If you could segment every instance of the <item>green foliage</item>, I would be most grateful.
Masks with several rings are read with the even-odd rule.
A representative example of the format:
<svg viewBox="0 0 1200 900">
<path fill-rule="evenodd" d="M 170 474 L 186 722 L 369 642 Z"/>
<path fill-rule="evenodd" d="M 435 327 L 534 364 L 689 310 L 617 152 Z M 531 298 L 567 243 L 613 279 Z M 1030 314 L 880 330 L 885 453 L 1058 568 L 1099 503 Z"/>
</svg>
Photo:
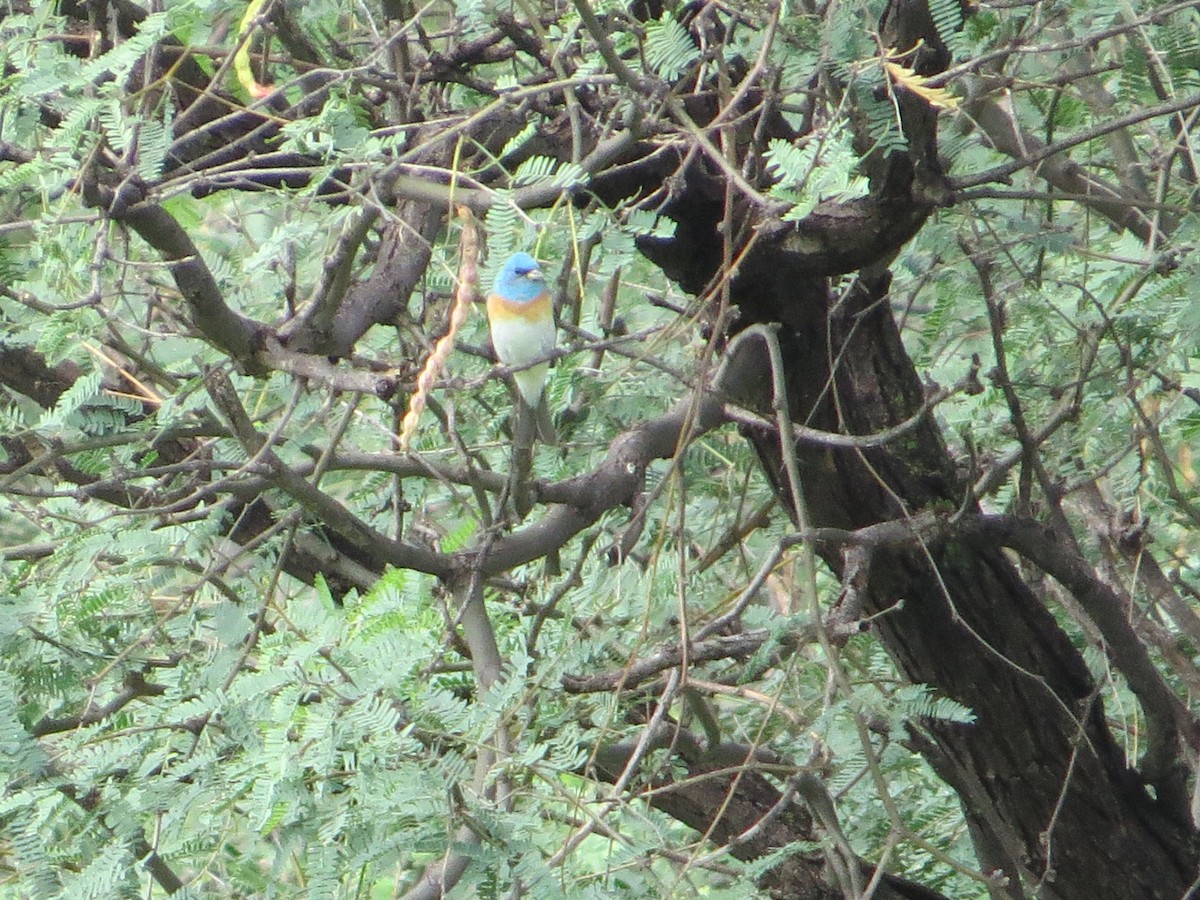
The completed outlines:
<svg viewBox="0 0 1200 900">
<path fill-rule="evenodd" d="M 764 156 L 768 169 L 777 180 L 771 195 L 792 202 L 792 207 L 783 217 L 785 221 L 799 221 L 809 214 L 822 200 L 844 201 L 866 195 L 868 188 L 867 179 L 852 173 L 859 162 L 848 137 L 841 129 L 814 137 L 801 149 L 782 139 L 772 139 Z"/>
<path fill-rule="evenodd" d="M 162 120 L 151 120 L 144 122 L 138 134 L 137 159 L 138 174 L 147 181 L 154 181 L 161 175 L 171 141 L 171 127 L 173 119 L 171 107 L 166 104 Z"/>
<path fill-rule="evenodd" d="M 851 84 L 855 81 L 862 61 L 875 59 L 877 48 L 861 25 L 865 18 L 879 15 L 879 9 L 869 10 L 870 3 L 842 3 L 832 9 L 818 30 L 819 40 L 822 50 L 822 62 L 832 76 L 842 83 Z"/>
<path fill-rule="evenodd" d="M 886 157 L 907 150 L 907 140 L 901 128 L 896 107 L 890 100 L 877 99 L 869 83 L 860 82 L 856 87 L 856 99 L 865 118 L 869 135 L 874 142 L 876 149 Z"/>
<path fill-rule="evenodd" d="M 523 161 L 514 174 L 513 182 L 515 186 L 529 186 L 548 183 L 565 190 L 584 182 L 585 174 L 577 164 L 567 163 L 561 164 L 556 160 L 541 156 L 535 156 Z"/>
<path fill-rule="evenodd" d="M 677 79 L 699 56 L 699 51 L 691 36 L 679 21 L 670 14 L 664 14 L 660 19 L 647 22 L 645 28 L 644 54 L 647 62 L 653 72 L 668 80 Z"/>
<path fill-rule="evenodd" d="M 956 56 L 961 52 L 963 43 L 961 36 L 963 25 L 962 0 L 930 0 L 929 11 L 940 39 L 950 51 L 952 55 Z"/>
<path fill-rule="evenodd" d="M 68 418 L 81 409 L 83 405 L 96 397 L 101 386 L 102 372 L 94 371 L 77 379 L 61 397 L 56 405 L 43 416 L 37 427 L 41 430 L 51 433 L 60 432 Z"/>
<path fill-rule="evenodd" d="M 121 82 L 129 75 L 131 70 L 144 56 L 169 30 L 170 14 L 166 12 L 156 12 L 148 16 L 140 23 L 137 34 L 116 44 L 111 50 L 88 61 L 79 69 L 77 83 L 89 82 L 104 76 L 111 76 L 114 82 Z"/>
<path fill-rule="evenodd" d="M 178 896 L 401 897 L 428 866 L 459 852 L 471 857 L 462 897 L 752 897 L 759 878 L 790 855 L 819 853 L 816 842 L 792 841 L 754 860 L 692 864 L 715 848 L 653 804 L 656 778 L 684 772 L 684 757 L 659 746 L 619 793 L 596 770 L 605 751 L 638 741 L 673 668 L 626 689 L 570 694 L 563 678 L 622 672 L 675 646 L 745 600 L 734 624 L 762 641 L 735 658 L 689 663 L 691 702 L 675 695 L 664 711 L 681 732 L 764 749 L 785 763 L 751 770 L 781 789 L 798 767 L 820 769 L 856 849 L 954 898 L 977 898 L 980 886 L 945 864 L 974 869 L 958 799 L 909 748 L 914 732 L 970 725 L 988 713 L 901 679 L 873 633 L 838 642 L 796 642 L 841 595 L 837 577 L 821 568 L 811 597 L 795 532 L 746 439 L 731 427 L 711 432 L 649 468 L 643 491 L 566 541 L 557 568 L 538 558 L 501 572 L 472 570 L 469 558 L 520 531 L 528 541 L 574 513 L 561 496 L 714 373 L 721 284 L 699 300 L 685 296 L 637 252 L 693 226 L 669 217 L 679 180 L 727 166 L 801 221 L 818 206 L 868 198 L 875 163 L 902 167 L 908 144 L 880 73 L 872 28 L 884 4 L 835 4 L 826 19 L 786 8 L 767 46 L 769 5 L 683 7 L 636 24 L 623 4 L 593 4 L 613 48 L 643 82 L 634 90 L 612 71 L 571 4 L 542 5 L 536 26 L 517 3 L 519 36 L 554 50 L 540 57 L 502 34 L 490 3 L 432 3 L 417 21 L 389 19 L 382 4 L 326 0 L 286 6 L 301 38 L 276 23 L 267 45 L 274 96 L 246 111 L 217 83 L 211 120 L 187 124 L 183 64 L 163 39 L 192 44 L 189 62 L 212 75 L 233 46 L 244 3 L 194 0 L 149 15 L 134 36 L 86 49 L 49 4 L 1 19 L 0 138 L 13 160 L 0 163 L 0 352 L 27 350 L 65 379 L 48 403 L 10 377 L 1 392 L 0 751 L 5 777 L 0 875 L 16 896 L 157 896 L 142 861 L 145 840 L 188 885 Z M 1021 442 L 999 377 L 982 275 L 989 274 L 1009 376 L 1025 420 L 1041 428 L 1077 390 L 1082 400 L 1038 452 L 1050 484 L 1063 486 L 1065 515 L 1088 479 L 1131 521 L 1153 521 L 1169 579 L 1189 584 L 1200 561 L 1193 448 L 1200 430 L 1198 222 L 1177 127 L 1167 119 L 1087 142 L 1072 159 L 1100 180 L 1123 177 L 1118 136 L 1155 165 L 1134 170 L 1162 182 L 1140 214 L 1157 217 L 1155 240 L 1121 235 L 1099 207 L 1064 202 L 1027 171 L 1010 176 L 1017 198 L 979 197 L 939 211 L 892 264 L 892 304 L 922 376 L 953 385 L 979 354 L 983 391 L 951 397 L 935 411 L 966 484 Z M 511 397 L 487 358 L 488 324 L 472 310 L 407 456 L 392 437 L 418 368 L 446 327 L 463 226 L 451 216 L 418 230 L 405 218 L 416 206 L 448 210 L 461 191 L 485 205 L 481 293 L 513 249 L 536 253 L 556 301 L 562 350 L 546 390 L 564 445 L 535 448 L 531 474 L 549 489 L 525 522 L 505 518 L 500 485 L 511 468 Z M 1092 49 L 1099 84 L 1078 90 L 1059 76 L 1080 60 L 1050 51 L 993 58 L 1014 90 L 1004 101 L 1030 135 L 1056 138 L 1194 89 L 1200 52 L 1195 10 L 1183 10 Z M 431 258 L 407 303 L 334 360 L 320 339 L 285 357 L 267 340 L 301 328 L 323 290 L 358 312 L 384 302 L 373 274 L 428 250 Z M 1082 41 L 1095 10 L 1064 7 L 1030 33 L 1026 16 L 998 8 L 963 19 L 958 0 L 932 0 L 936 32 L 959 59 L 1033 42 Z M 371 555 L 365 535 L 455 557 L 480 583 L 502 667 L 485 690 L 449 583 Z M 231 358 L 200 320 L 179 270 L 201 262 L 231 309 L 258 322 L 267 375 Z M 943 115 L 938 150 L 964 178 L 1007 160 L 967 112 Z M 197 257 L 167 260 L 121 216 L 130 198 L 162 207 L 195 243 Z M 1110 715 L 1137 754 L 1137 701 L 1101 651 L 1091 653 Z M 233 433 L 208 390 L 214 372 L 228 375 L 263 448 Z M 979 500 L 986 510 L 1025 514 L 1040 501 L 1017 468 Z M 632 124 L 647 129 L 597 172 L 589 148 Z M 731 259 L 756 204 L 731 177 Z M 264 149 L 234 164 L 236 125 L 257 114 Z M 805 132 L 792 140 L 763 136 L 755 116 L 766 108 Z M 421 181 L 429 195 L 392 197 L 396 175 Z M 112 210 L 86 205 L 84 187 L 113 192 Z M 347 377 L 386 379 L 398 392 L 345 386 Z M 764 559 L 782 556 L 759 590 L 744 598 Z M 763 78 L 731 104 L 761 54 Z M 637 185 L 612 208 L 605 203 L 626 176 Z M 371 226 L 346 260 L 346 244 L 368 215 Z M 619 271 L 610 318 L 599 300 Z M 877 772 L 901 821 L 884 814 Z M 267 179 L 278 163 L 300 188 Z M 1088 633 L 1059 615 L 1081 646 Z M 142 71 L 156 53 L 161 79 Z M 556 858 L 590 824 L 596 831 Z"/>
</svg>

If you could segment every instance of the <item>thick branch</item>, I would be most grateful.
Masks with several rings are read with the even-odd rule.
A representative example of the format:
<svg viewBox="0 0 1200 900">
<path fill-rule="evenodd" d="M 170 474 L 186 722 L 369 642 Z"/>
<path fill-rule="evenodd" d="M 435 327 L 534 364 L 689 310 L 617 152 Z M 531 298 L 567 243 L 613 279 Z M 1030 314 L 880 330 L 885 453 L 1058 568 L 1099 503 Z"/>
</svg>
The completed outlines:
<svg viewBox="0 0 1200 900">
<path fill-rule="evenodd" d="M 791 649 L 816 640 L 816 625 L 807 625 L 787 634 L 775 635 L 764 629 L 700 641 L 692 644 L 685 650 L 681 645 L 675 644 L 652 656 L 641 659 L 621 670 L 589 676 L 564 675 L 561 680 L 564 687 L 569 693 L 589 693 L 633 688 L 650 678 L 668 669 L 675 668 L 686 662 L 690 664 L 726 659 L 744 659 L 754 654 L 768 641 L 775 637 L 782 649 Z"/>
<path fill-rule="evenodd" d="M 105 187 L 93 178 L 86 178 L 83 185 L 83 197 L 89 205 L 105 210 L 112 219 L 127 225 L 160 254 L 169 267 L 176 284 L 188 307 L 191 321 L 211 344 L 229 354 L 244 371 L 258 374 L 264 371 L 261 362 L 256 358 L 262 326 L 232 309 L 196 246 L 177 220 L 159 204 L 142 198 L 138 187 L 127 182 L 119 192 Z"/>
<path fill-rule="evenodd" d="M 356 342 L 372 326 L 397 320 L 407 307 L 412 292 L 424 276 L 429 263 L 433 243 L 444 224 L 445 208 L 404 201 L 396 211 L 399 219 L 387 229 L 373 272 L 368 279 L 352 287 L 334 317 L 328 333 L 319 331 L 302 336 L 296 348 L 335 357 L 347 356 Z"/>
<path fill-rule="evenodd" d="M 723 404 L 707 395 L 696 401 L 690 397 L 678 403 L 666 414 L 643 422 L 616 439 L 604 461 L 593 471 L 558 484 L 554 491 L 561 504 L 553 507 L 542 518 L 517 532 L 501 537 L 488 547 L 481 571 L 490 576 L 540 558 L 561 547 L 572 537 L 595 522 L 607 511 L 631 503 L 642 487 L 647 466 L 655 459 L 672 457 L 683 445 L 725 422 Z M 467 565 L 480 550 L 470 549 L 459 553 L 457 566 Z"/>
<path fill-rule="evenodd" d="M 186 232 L 168 212 L 156 203 L 144 201 L 113 217 L 131 227 L 168 262 L 174 280 L 189 308 L 191 321 L 214 346 L 226 352 L 247 372 L 260 373 L 263 367 L 256 357 L 259 346 L 258 335 L 262 326 L 232 309 L 227 303 L 221 290 L 199 251 Z"/>
<path fill-rule="evenodd" d="M 44 717 L 34 724 L 29 730 L 34 737 L 41 737 L 76 729 L 101 722 L 122 709 L 135 699 L 165 694 L 166 689 L 163 685 L 146 682 L 142 672 L 132 671 L 126 675 L 122 689 L 108 702 L 100 706 L 91 705 L 82 713 L 76 716 L 54 717 Z"/>
<path fill-rule="evenodd" d="M 77 364 L 67 359 L 54 366 L 50 366 L 43 355 L 30 347 L 0 345 L 0 383 L 31 399 L 44 409 L 50 409 L 56 404 L 61 396 L 79 376 L 81 372 Z"/>
<path fill-rule="evenodd" d="M 1117 226 L 1129 230 L 1144 240 L 1149 240 L 1152 230 L 1151 220 L 1139 209 L 1140 197 L 1132 196 L 1105 182 L 1061 152 L 1048 153 L 1046 144 L 1027 130 L 1020 127 L 1011 108 L 988 96 L 968 104 L 967 111 L 996 150 L 1015 159 L 1013 171 L 1028 165 L 1036 165 L 1036 174 L 1061 191 L 1080 197 L 1082 203 L 1094 209 Z M 957 183 L 960 188 L 985 182 L 977 179 Z M 1072 143 L 1057 142 L 1068 147 Z"/>
<path fill-rule="evenodd" d="M 647 792 L 649 804 L 692 828 L 737 859 L 751 861 L 797 841 L 812 842 L 820 837 L 813 818 L 820 819 L 821 829 L 835 844 L 839 838 L 832 833 L 819 795 L 828 793 L 812 773 L 799 773 L 795 781 L 815 781 L 814 790 L 789 790 L 785 795 L 763 775 L 750 769 L 764 756 L 763 748 L 747 745 L 721 745 L 705 748 L 700 740 L 687 731 L 664 723 L 656 729 L 650 743 L 651 748 L 673 748 L 687 769 L 678 779 L 664 774 L 653 779 Z M 789 900 L 837 900 L 845 895 L 826 880 L 826 863 L 822 854 L 794 853 L 769 869 L 759 882 L 774 897 Z M 590 771 L 602 780 L 615 781 L 637 748 L 637 742 L 623 742 L 598 749 Z M 873 896 L 879 900 L 945 900 L 938 892 L 884 873 Z M 874 874 L 874 865 L 864 860 L 856 860 L 865 883 Z"/>
<path fill-rule="evenodd" d="M 1147 120 L 1200 107 L 1200 95 L 1191 95 L 1186 97 L 1139 110 L 1120 118 L 1107 120 L 1093 127 L 1046 145 L 1027 146 L 1021 149 L 1017 158 L 1010 162 L 967 176 L 961 176 L 950 179 L 954 188 L 958 190 L 1008 178 L 1012 174 L 1041 162 L 1072 148 Z"/>
<path fill-rule="evenodd" d="M 131 837 L 130 848 L 139 859 L 155 881 L 168 894 L 173 894 L 183 889 L 184 885 L 182 880 L 146 839 L 140 828 Z M 96 815 L 101 808 L 101 794 L 97 789 L 81 794 L 71 782 L 65 782 L 58 786 L 58 791 L 88 812 Z M 122 823 L 122 835 L 128 835 L 127 824 Z"/>
<path fill-rule="evenodd" d="M 446 557 L 434 551 L 392 539 L 372 528 L 356 516 L 341 503 L 306 480 L 285 464 L 253 426 L 227 376 L 219 370 L 210 370 L 205 380 L 209 395 L 249 454 L 265 463 L 272 473 L 270 479 L 274 484 L 315 515 L 329 529 L 337 533 L 365 555 L 380 565 L 386 564 L 428 573 L 443 578 L 449 577 L 452 570 Z"/>
<path fill-rule="evenodd" d="M 1074 547 L 1065 544 L 1053 528 L 1034 521 L 1005 516 L 982 516 L 967 525 L 967 529 L 987 539 L 995 540 L 1019 553 L 1067 588 L 1082 605 L 1104 637 L 1113 661 L 1140 700 L 1150 726 L 1151 739 L 1143 766 L 1145 775 L 1156 782 L 1165 775 L 1164 769 L 1178 765 L 1179 739 L 1183 738 L 1192 746 L 1200 735 L 1200 728 L 1186 708 L 1162 678 L 1130 623 L 1119 597 L 1099 578 Z M 1180 797 L 1165 797 L 1160 787 L 1160 801 L 1171 801 L 1176 810 L 1186 809 L 1186 802 Z"/>
</svg>

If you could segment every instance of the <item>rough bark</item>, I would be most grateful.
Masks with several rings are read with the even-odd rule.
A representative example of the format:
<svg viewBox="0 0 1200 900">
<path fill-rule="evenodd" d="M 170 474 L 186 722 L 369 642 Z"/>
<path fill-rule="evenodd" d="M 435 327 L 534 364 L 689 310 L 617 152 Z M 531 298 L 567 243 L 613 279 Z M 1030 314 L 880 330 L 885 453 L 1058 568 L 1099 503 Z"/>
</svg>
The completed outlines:
<svg viewBox="0 0 1200 900">
<path fill-rule="evenodd" d="M 1195 877 L 1197 856 L 1191 828 L 1177 817 L 1179 797 L 1151 797 L 1135 771 L 1129 770 L 1105 723 L 1097 689 L 1077 650 L 999 548 L 951 541 L 928 555 L 919 550 L 877 552 L 871 568 L 866 613 L 879 614 L 877 634 L 903 674 L 973 708 L 978 719 L 972 726 L 929 724 L 918 739 L 928 760 L 960 796 L 984 869 L 1001 869 L 1011 880 L 1007 896 L 1024 896 L 1021 877 L 1046 897 L 1182 897 Z M 863 279 L 847 297 L 839 298 L 783 249 L 762 249 L 733 283 L 732 296 L 743 322 L 779 322 L 792 420 L 831 431 L 865 435 L 898 424 L 919 408 L 924 390 L 902 343 L 887 300 L 887 278 Z M 967 493 L 934 423 L 929 421 L 894 445 L 862 450 L 795 445 L 810 526 L 855 529 L 931 508 L 958 509 Z M 696 285 L 710 278 L 713 257 L 658 244 L 651 252 L 685 282 Z M 789 501 L 780 447 L 772 434 L 751 435 L 763 464 L 785 503 Z M 769 377 L 746 379 L 742 399 L 767 412 L 771 406 Z M 683 248 L 707 229 L 694 215 L 681 221 Z M 826 561 L 839 572 L 842 558 L 830 551 Z"/>
<path fill-rule="evenodd" d="M 956 539 L 929 550 L 880 549 L 872 555 L 864 612 L 877 615 L 877 636 L 905 675 L 973 708 L 978 720 L 971 726 L 928 723 L 914 730 L 913 740 L 960 797 L 981 861 L 1011 879 L 999 896 L 1089 897 L 1179 898 L 1190 892 L 1199 859 L 1193 830 L 1181 816 L 1177 784 L 1161 781 L 1152 797 L 1107 730 L 1097 687 L 1074 646 L 998 545 Z M 899 98 L 911 154 L 871 162 L 873 195 L 859 202 L 821 208 L 798 227 L 772 221 L 745 207 L 735 209 L 736 224 L 756 227 L 760 241 L 731 282 L 731 299 L 742 315 L 737 325 L 779 322 L 791 417 L 798 423 L 851 434 L 874 433 L 907 419 L 921 404 L 925 392 L 903 346 L 887 300 L 886 265 L 936 206 L 954 199 L 937 166 L 936 113 L 903 92 Z M 850 529 L 896 520 L 922 510 L 953 510 L 963 505 L 967 487 L 931 420 L 892 444 L 861 450 L 795 444 L 810 526 Z M 677 172 L 683 154 L 660 153 L 647 143 L 630 150 L 651 160 L 590 184 L 598 196 L 615 201 L 657 191 L 670 178 L 668 214 L 680 224 L 673 240 L 643 243 L 646 254 L 683 287 L 698 293 L 711 283 L 722 258 L 725 184 L 699 160 Z M 369 327 L 397 319 L 427 263 L 441 215 L 427 201 L 410 200 L 396 207 L 411 228 L 388 231 L 371 277 L 335 298 L 310 333 L 295 333 L 292 348 L 343 357 Z M 181 233 L 152 206 L 121 202 L 117 192 L 91 199 L 144 236 L 170 262 L 199 331 L 255 372 L 262 329 L 228 310 Z M 182 104 L 169 176 L 270 150 L 279 131 L 256 112 L 240 111 L 224 116 L 198 102 Z M 660 795 L 659 808 L 724 842 L 745 833 L 779 800 L 776 788 L 757 775 Z M 925 43 L 913 64 L 922 75 L 942 70 L 947 58 L 922 0 L 890 2 L 880 29 L 885 45 L 906 49 Z M 557 515 L 496 543 L 483 570 L 492 573 L 536 557 L 554 542 L 551 528 L 573 535 L 602 510 L 566 500 Z M 44 406 L 52 404 L 74 375 L 19 348 L 1 352 L 0 380 Z M 369 576 L 374 565 L 344 541 L 289 557 L 289 570 L 308 581 L 340 560 L 345 585 L 355 584 L 357 565 Z M 809 858 L 793 857 L 769 873 L 777 896 L 827 897 Z M 811 824 L 790 809 L 757 839 L 734 852 L 752 859 L 808 833 Z M 266 532 L 276 517 L 272 508 L 250 496 L 240 505 L 233 539 L 249 541 Z M 766 430 L 749 435 L 785 503 L 790 502 L 778 439 Z M 765 411 L 771 409 L 770 378 L 749 378 L 735 391 L 738 400 Z M 197 192 L 291 182 L 268 173 L 264 180 L 198 181 Z M 841 297 L 831 290 L 827 275 L 859 271 L 857 287 Z M 314 78 L 294 116 L 320 105 L 325 84 Z M 120 32 L 133 33 L 139 8 L 120 1 Z M 359 245 L 349 241 L 341 265 L 352 266 Z M 62 12 L 83 17 L 85 4 L 62 3 Z M 828 565 L 840 572 L 842 557 L 826 549 Z M 635 486 L 636 468 L 612 484 Z M 629 447 L 657 436 L 648 431 L 629 439 Z M 688 112 L 702 122 L 703 107 L 690 102 Z"/>
<path fill-rule="evenodd" d="M 927 759 L 959 794 L 983 868 L 1003 871 L 1009 881 L 995 896 L 1094 897 L 1179 898 L 1188 892 L 1197 870 L 1197 848 L 1178 779 L 1156 781 L 1153 796 L 1142 782 L 1154 773 L 1131 771 L 1107 727 L 1097 686 L 1066 634 L 997 544 L 951 540 L 931 549 L 877 551 L 872 556 L 864 613 L 879 615 L 875 632 L 905 676 L 973 708 L 978 720 L 971 726 L 928 723 L 913 736 Z M 754 323 L 779 323 L 791 420 L 836 433 L 867 434 L 893 427 L 918 410 L 925 394 L 888 306 L 886 265 L 946 194 L 936 167 L 934 117 L 905 101 L 905 131 L 913 151 L 908 159 L 876 160 L 872 197 L 826 221 L 815 215 L 796 228 L 768 227 L 731 282 L 731 301 L 739 309 L 738 328 Z M 892 444 L 865 450 L 794 444 L 810 528 L 853 529 L 906 517 L 921 510 L 973 509 L 973 502 L 936 426 L 930 419 Z M 674 240 L 643 242 L 645 253 L 686 289 L 698 292 L 715 277 L 721 256 L 719 191 L 695 170 L 667 209 L 679 225 Z M 932 38 L 925 3 L 892 3 L 881 26 L 890 46 L 912 47 L 923 35 L 930 50 L 913 65 L 927 75 L 945 66 L 946 57 Z M 791 505 L 781 447 L 774 434 L 750 434 L 782 502 Z M 772 385 L 764 352 L 763 370 L 736 390 L 736 399 L 769 415 Z M 838 295 L 824 275 L 858 270 L 854 288 Z M 839 574 L 844 561 L 836 551 L 823 548 L 826 561 Z"/>
</svg>

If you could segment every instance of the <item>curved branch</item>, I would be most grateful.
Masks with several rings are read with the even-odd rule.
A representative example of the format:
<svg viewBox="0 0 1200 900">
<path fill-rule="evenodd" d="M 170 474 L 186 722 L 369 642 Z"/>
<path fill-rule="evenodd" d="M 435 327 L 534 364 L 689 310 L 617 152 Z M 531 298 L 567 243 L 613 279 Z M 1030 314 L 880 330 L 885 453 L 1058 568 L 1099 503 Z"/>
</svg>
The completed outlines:
<svg viewBox="0 0 1200 900">
<path fill-rule="evenodd" d="M 1036 174 L 1058 190 L 1078 198 L 1080 202 L 1098 212 L 1118 227 L 1127 229 L 1144 240 L 1149 240 L 1154 230 L 1150 218 L 1143 212 L 1144 198 L 1128 196 L 1121 190 L 1105 182 L 1058 151 L 1046 154 L 1047 146 L 1037 137 L 1019 126 L 1011 110 L 988 96 L 968 104 L 966 110 L 998 152 L 1015 158 L 1010 174 L 1023 167 L 1020 161 L 1028 160 L 1030 165 L 1040 161 L 1036 168 Z M 954 183 L 960 188 L 982 183 L 986 180 L 967 182 L 965 178 Z M 1068 139 L 1057 143 L 1072 146 L 1074 142 Z M 1007 180 L 1006 175 L 999 180 Z"/>
<path fill-rule="evenodd" d="M 227 376 L 219 370 L 211 370 L 206 374 L 205 383 L 210 396 L 247 452 L 270 467 L 272 483 L 317 516 L 325 527 L 337 533 L 366 555 L 382 564 L 411 569 L 444 578 L 450 577 L 453 570 L 448 558 L 434 551 L 392 539 L 374 529 L 356 516 L 341 503 L 306 480 L 283 462 L 254 428 Z"/>
<path fill-rule="evenodd" d="M 1071 148 L 1147 120 L 1200 107 L 1200 95 L 1194 94 L 1179 100 L 1175 100 L 1139 110 L 1123 117 L 1104 121 L 1100 124 L 1029 152 L 1010 162 L 977 173 L 950 178 L 953 189 L 960 190 L 994 181 L 1002 181 L 1019 171 L 1039 163 Z"/>
<path fill-rule="evenodd" d="M 1162 678 L 1126 616 L 1120 598 L 1095 572 L 1074 547 L 1064 542 L 1054 528 L 1035 521 L 1011 516 L 982 515 L 962 522 L 964 533 L 996 542 L 1017 552 L 1064 586 L 1080 603 L 1102 634 L 1115 666 L 1124 676 L 1143 707 L 1149 726 L 1149 743 L 1142 765 L 1144 776 L 1159 785 L 1159 799 L 1178 811 L 1187 810 L 1186 798 L 1166 796 L 1164 781 L 1177 765 L 1180 738 L 1194 746 L 1200 735 L 1200 724 Z M 1182 789 L 1183 785 L 1175 784 L 1174 789 Z"/>
<path fill-rule="evenodd" d="M 53 366 L 49 365 L 43 355 L 29 346 L 7 346 L 0 343 L 0 383 L 31 399 L 44 409 L 52 408 L 63 394 L 82 373 L 78 365 L 68 359 Z"/>
<path fill-rule="evenodd" d="M 545 516 L 519 531 L 500 537 L 484 551 L 474 547 L 456 554 L 456 565 L 468 564 L 481 552 L 486 553 L 480 571 L 490 576 L 540 558 L 561 547 L 575 535 L 594 523 L 607 511 L 631 503 L 642 487 L 646 468 L 653 460 L 672 457 L 682 446 L 725 422 L 724 404 L 707 394 L 698 400 L 688 397 L 662 416 L 644 421 L 615 440 L 607 456 L 594 471 L 560 483 L 553 488 L 557 504 Z"/>
<path fill-rule="evenodd" d="M 565 674 L 560 678 L 564 689 L 571 693 L 590 693 L 633 688 L 648 679 L 666 670 L 678 667 L 685 662 L 691 664 L 726 659 L 744 659 L 754 654 L 774 636 L 782 648 L 793 648 L 816 640 L 817 626 L 809 624 L 781 635 L 774 635 L 767 628 L 693 643 L 685 651 L 683 645 L 675 644 L 654 655 L 640 660 L 620 670 L 588 676 Z"/>
<path fill-rule="evenodd" d="M 753 745 L 725 744 L 705 748 L 697 737 L 679 727 L 664 724 L 655 729 L 648 742 L 651 749 L 672 748 L 686 765 L 686 772 L 676 779 L 664 774 L 654 779 L 645 794 L 649 804 L 702 834 L 740 860 L 755 860 L 797 841 L 811 842 L 820 839 L 809 809 L 817 811 L 825 830 L 835 818 L 825 808 L 828 792 L 814 774 L 802 772 L 784 793 L 753 766 L 781 762 L 772 753 Z M 759 882 L 773 896 L 837 900 L 845 895 L 825 879 L 825 861 L 822 854 L 793 853 L 765 871 Z M 590 772 L 602 780 L 614 782 L 627 767 L 644 739 L 605 746 L 597 750 Z M 872 897 L 883 900 L 946 900 L 934 890 L 882 872 Z M 865 881 L 874 875 L 876 866 L 864 859 L 853 860 Z"/>
<path fill-rule="evenodd" d="M 135 699 L 163 695 L 167 690 L 165 686 L 145 681 L 143 672 L 131 671 L 125 677 L 122 689 L 108 702 L 100 706 L 90 705 L 82 714 L 62 717 L 43 717 L 30 727 L 29 732 L 35 737 L 43 737 L 53 734 L 77 729 L 101 722 L 122 709 Z"/>
<path fill-rule="evenodd" d="M 457 603 L 465 641 L 470 652 L 472 668 L 479 687 L 476 701 L 481 703 L 503 676 L 504 661 L 486 608 L 479 573 L 471 571 L 463 573 L 453 581 L 452 590 Z M 404 894 L 404 900 L 435 900 L 457 885 L 471 864 L 473 854 L 460 848 L 478 846 L 481 837 L 465 825 L 459 829 L 454 842 L 442 859 L 428 866 L 415 886 Z M 507 792 L 502 779 L 491 779 L 492 771 L 503 762 L 509 746 L 507 727 L 502 719 L 492 735 L 492 743 L 478 747 L 475 764 L 473 787 L 478 796 L 491 801 L 502 800 Z"/>
<path fill-rule="evenodd" d="M 257 355 L 264 326 L 232 309 L 196 246 L 175 218 L 157 203 L 103 187 L 94 181 L 86 181 L 82 192 L 89 205 L 105 210 L 112 219 L 127 225 L 160 254 L 168 265 L 175 283 L 188 306 L 191 321 L 211 344 L 225 352 L 247 373 L 263 374 L 264 368 Z"/>
<path fill-rule="evenodd" d="M 317 328 L 297 336 L 292 348 L 338 357 L 348 356 L 356 341 L 374 325 L 394 321 L 404 312 L 414 289 L 424 276 L 430 260 L 433 244 L 445 221 L 445 209 L 417 202 L 403 202 L 395 212 L 396 218 L 386 231 L 374 270 L 367 279 L 351 288 L 331 319 L 328 329 Z"/>
</svg>

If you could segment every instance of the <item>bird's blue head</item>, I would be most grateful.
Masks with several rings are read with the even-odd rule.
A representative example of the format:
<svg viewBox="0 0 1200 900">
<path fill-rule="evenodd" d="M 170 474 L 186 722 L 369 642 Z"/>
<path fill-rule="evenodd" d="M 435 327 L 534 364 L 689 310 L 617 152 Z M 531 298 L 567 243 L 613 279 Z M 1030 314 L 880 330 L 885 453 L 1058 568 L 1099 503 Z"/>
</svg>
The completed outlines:
<svg viewBox="0 0 1200 900">
<path fill-rule="evenodd" d="M 546 290 L 542 273 L 533 257 L 524 252 L 517 252 L 508 259 L 496 277 L 493 286 L 493 293 L 511 302 L 526 303 L 536 299 Z"/>
</svg>

